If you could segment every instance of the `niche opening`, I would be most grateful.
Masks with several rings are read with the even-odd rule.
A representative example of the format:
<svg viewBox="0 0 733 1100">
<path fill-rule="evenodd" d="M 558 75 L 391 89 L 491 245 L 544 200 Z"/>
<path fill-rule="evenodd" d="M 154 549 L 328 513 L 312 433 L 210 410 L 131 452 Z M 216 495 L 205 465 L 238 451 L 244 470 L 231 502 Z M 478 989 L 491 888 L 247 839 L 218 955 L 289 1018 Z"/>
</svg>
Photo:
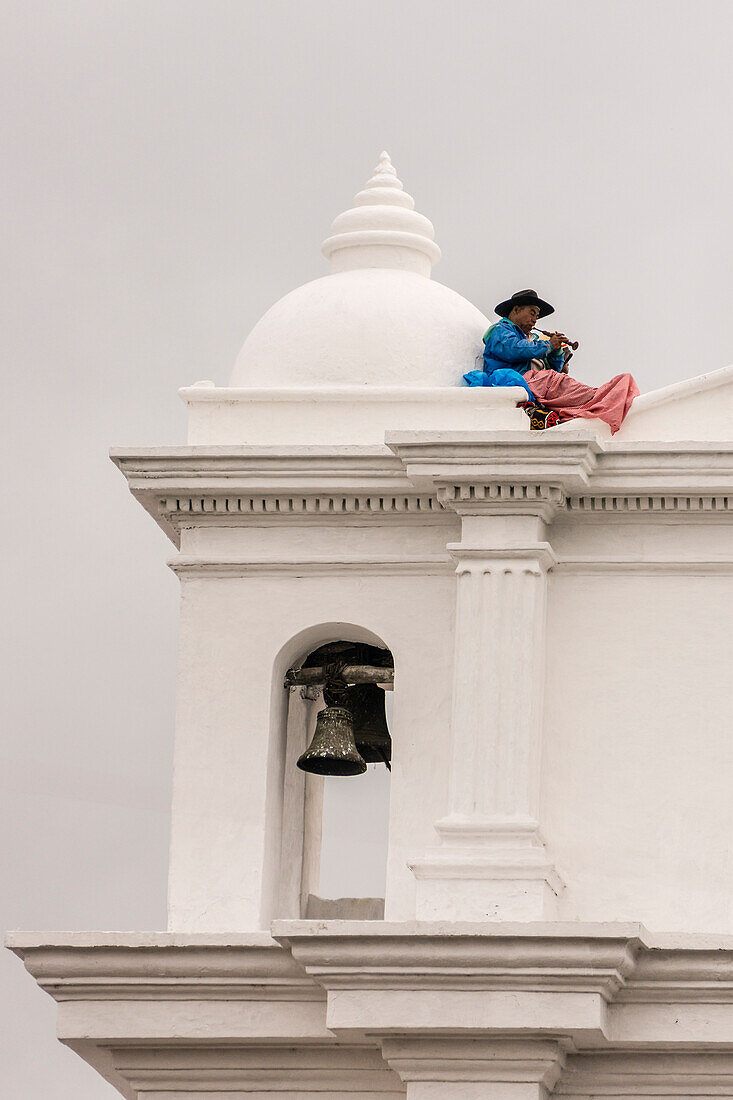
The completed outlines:
<svg viewBox="0 0 733 1100">
<path fill-rule="evenodd" d="M 383 918 L 388 836 L 392 709 L 394 662 L 389 649 L 358 642 L 340 641 L 318 647 L 287 672 L 286 683 L 289 693 L 283 832 L 281 913 L 311 918 L 376 919 Z"/>
</svg>

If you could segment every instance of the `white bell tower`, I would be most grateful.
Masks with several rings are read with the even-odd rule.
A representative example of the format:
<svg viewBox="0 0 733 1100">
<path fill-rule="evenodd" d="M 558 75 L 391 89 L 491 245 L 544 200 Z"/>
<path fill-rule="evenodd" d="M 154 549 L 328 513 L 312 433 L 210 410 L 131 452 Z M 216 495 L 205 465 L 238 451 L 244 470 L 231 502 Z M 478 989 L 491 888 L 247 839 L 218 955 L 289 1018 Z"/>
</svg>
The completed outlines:
<svg viewBox="0 0 733 1100">
<path fill-rule="evenodd" d="M 520 408 L 524 390 L 463 387 L 490 322 L 477 308 L 430 277 L 440 255 L 429 220 L 416 212 L 386 153 L 351 209 L 337 217 L 323 247 L 332 272 L 287 294 L 254 326 L 226 388 L 203 381 L 180 391 L 190 413 L 187 445 L 112 452 L 135 497 L 170 537 L 182 591 L 167 931 L 133 933 L 16 933 L 9 943 L 59 1005 L 59 1035 L 130 1100 L 342 1100 L 545 1100 L 551 1091 L 560 1098 L 733 1096 L 733 798 L 733 753 L 728 727 L 733 598 L 733 367 L 638 397 L 618 434 L 589 419 L 534 433 Z M 323 705 L 315 655 L 335 642 L 372 657 L 370 679 L 390 691 L 391 770 L 385 897 L 323 898 L 320 889 L 324 780 L 297 768 Z"/>
<path fill-rule="evenodd" d="M 435 819 L 464 812 L 460 760 L 450 765 L 456 569 L 448 547 L 461 542 L 461 511 L 424 476 L 410 479 L 400 443 L 385 446 L 385 432 L 488 424 L 527 436 L 528 422 L 511 391 L 484 391 L 478 399 L 458 384 L 477 354 L 488 320 L 467 302 L 429 277 L 440 254 L 430 221 L 418 213 L 384 152 L 374 175 L 348 211 L 337 218 L 323 247 L 332 273 L 291 293 L 268 312 L 245 341 L 228 389 L 202 383 L 181 392 L 191 414 L 189 447 L 113 455 L 141 501 L 181 548 L 172 565 L 182 584 L 181 654 L 176 736 L 168 927 L 188 931 L 268 928 L 274 917 L 307 917 L 307 897 L 317 895 L 323 783 L 294 769 L 321 705 L 284 686 L 286 673 L 324 643 L 361 640 L 390 651 L 394 662 L 393 761 L 386 898 L 352 900 L 333 915 L 375 914 L 403 918 L 456 915 L 457 863 L 448 870 L 443 849 L 431 857 Z M 536 894 L 537 838 L 528 836 L 531 889 Z M 492 903 L 464 911 L 470 917 L 493 914 Z M 458 714 L 453 719 L 462 741 L 472 736 Z M 526 915 L 543 915 L 540 896 Z M 518 811 L 529 821 L 531 806 L 522 802 Z M 455 794 L 447 795 L 453 765 Z M 454 855 L 465 870 L 464 849 Z M 436 888 L 451 899 L 441 904 Z"/>
</svg>

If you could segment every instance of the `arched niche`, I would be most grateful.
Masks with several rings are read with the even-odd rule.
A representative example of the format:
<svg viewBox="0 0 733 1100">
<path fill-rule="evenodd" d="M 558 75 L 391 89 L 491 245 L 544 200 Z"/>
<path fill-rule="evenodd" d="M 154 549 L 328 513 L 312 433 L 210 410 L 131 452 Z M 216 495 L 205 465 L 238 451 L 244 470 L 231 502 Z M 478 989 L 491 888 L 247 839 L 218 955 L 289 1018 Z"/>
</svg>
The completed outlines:
<svg viewBox="0 0 733 1100">
<path fill-rule="evenodd" d="M 328 644 L 337 642 L 360 643 L 390 651 L 387 643 L 377 634 L 357 624 L 334 622 L 314 625 L 288 640 L 275 661 L 273 688 L 273 737 L 280 744 L 279 803 L 281 808 L 279 866 L 275 911 L 279 918 L 306 918 L 379 919 L 383 916 L 384 890 L 367 894 L 359 889 L 359 869 L 371 871 L 365 878 L 375 882 L 375 857 L 386 865 L 389 800 L 389 775 L 383 764 L 369 764 L 366 774 L 347 778 L 324 777 L 301 771 L 295 764 L 312 739 L 318 713 L 325 705 L 320 686 L 284 686 L 288 670 L 301 667 L 313 653 Z M 322 871 L 327 881 L 329 898 L 321 895 Z M 336 867 L 338 845 L 344 862 Z M 366 850 L 372 863 L 360 864 Z M 375 842 L 384 850 L 374 853 Z M 347 889 L 337 890 L 339 880 Z"/>
</svg>

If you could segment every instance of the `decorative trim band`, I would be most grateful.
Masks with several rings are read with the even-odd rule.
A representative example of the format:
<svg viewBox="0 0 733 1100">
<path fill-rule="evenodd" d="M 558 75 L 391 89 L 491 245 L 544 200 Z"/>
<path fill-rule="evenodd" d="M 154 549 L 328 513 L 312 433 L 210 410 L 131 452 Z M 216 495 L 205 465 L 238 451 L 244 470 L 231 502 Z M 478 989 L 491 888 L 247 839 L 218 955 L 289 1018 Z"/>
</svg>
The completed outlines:
<svg viewBox="0 0 733 1100">
<path fill-rule="evenodd" d="M 705 576 L 719 574 L 725 575 L 733 573 L 733 559 L 693 560 L 649 560 L 645 561 L 635 560 L 620 561 L 616 560 L 587 558 L 559 561 L 554 566 L 553 573 L 564 574 L 600 574 L 611 573 L 641 575 L 664 575 L 689 574 Z"/>
<path fill-rule="evenodd" d="M 474 502 L 483 503 L 513 503 L 549 504 L 560 507 L 564 500 L 564 493 L 560 485 L 507 482 L 486 483 L 473 483 L 448 484 L 440 486 L 437 491 L 437 498 L 443 506 L 450 506 Z"/>
<path fill-rule="evenodd" d="M 603 495 L 585 495 L 569 497 L 565 503 L 566 509 L 571 512 L 587 513 L 634 512 L 706 512 L 729 512 L 733 510 L 733 494 L 680 495 L 676 494 L 658 494 L 620 495 L 603 493 Z"/>
<path fill-rule="evenodd" d="M 570 1055 L 566 1070 L 554 1094 L 558 1099 L 567 1096 L 580 1097 L 584 1100 L 604 1096 L 615 1098 L 624 1097 L 679 1097 L 688 1100 L 696 1096 L 707 1098 L 718 1096 L 730 1097 L 733 1093 L 733 1058 L 729 1052 L 690 1050 L 673 1047 L 664 1052 L 652 1051 L 619 1050 L 584 1052 Z"/>
<path fill-rule="evenodd" d="M 451 559 L 404 560 L 306 561 L 264 561 L 260 560 L 220 561 L 216 562 L 181 556 L 168 562 L 169 568 L 180 577 L 194 577 L 233 578 L 254 575 L 290 576 L 296 578 L 319 576 L 348 576 L 356 574 L 363 576 L 426 575 L 454 575 L 454 564 Z"/>
<path fill-rule="evenodd" d="M 435 496 L 390 494 L 381 495 L 265 495 L 227 496 L 204 494 L 186 496 L 168 497 L 160 502 L 161 515 L 206 514 L 226 516 L 241 515 L 315 515 L 382 514 L 387 513 L 416 514 L 437 513 L 441 511 L 441 506 Z"/>
<path fill-rule="evenodd" d="M 445 516 L 445 512 L 521 511 L 536 510 L 548 521 L 560 508 L 579 518 L 608 517 L 615 514 L 672 516 L 696 514 L 729 518 L 733 512 L 733 494 L 680 495 L 672 494 L 602 494 L 565 497 L 559 486 L 498 483 L 489 485 L 477 484 L 440 486 L 436 495 L 377 494 L 373 495 L 339 494 L 313 495 L 298 494 L 216 495 L 209 493 L 161 498 L 158 505 L 160 517 L 175 523 L 187 516 L 210 517 L 217 519 L 249 516 L 286 517 L 299 516 L 325 518 L 397 515 L 421 518 L 428 516 Z"/>
</svg>

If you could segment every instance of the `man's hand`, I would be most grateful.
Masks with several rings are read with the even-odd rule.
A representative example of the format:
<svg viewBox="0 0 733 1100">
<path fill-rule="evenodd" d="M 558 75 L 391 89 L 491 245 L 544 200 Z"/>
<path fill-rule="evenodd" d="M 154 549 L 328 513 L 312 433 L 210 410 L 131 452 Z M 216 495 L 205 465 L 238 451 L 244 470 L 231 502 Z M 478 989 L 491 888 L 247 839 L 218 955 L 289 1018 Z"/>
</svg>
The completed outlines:
<svg viewBox="0 0 733 1100">
<path fill-rule="evenodd" d="M 556 351 L 560 349 L 562 345 L 562 340 L 557 334 L 553 334 L 550 338 L 550 344 L 553 351 Z"/>
</svg>

